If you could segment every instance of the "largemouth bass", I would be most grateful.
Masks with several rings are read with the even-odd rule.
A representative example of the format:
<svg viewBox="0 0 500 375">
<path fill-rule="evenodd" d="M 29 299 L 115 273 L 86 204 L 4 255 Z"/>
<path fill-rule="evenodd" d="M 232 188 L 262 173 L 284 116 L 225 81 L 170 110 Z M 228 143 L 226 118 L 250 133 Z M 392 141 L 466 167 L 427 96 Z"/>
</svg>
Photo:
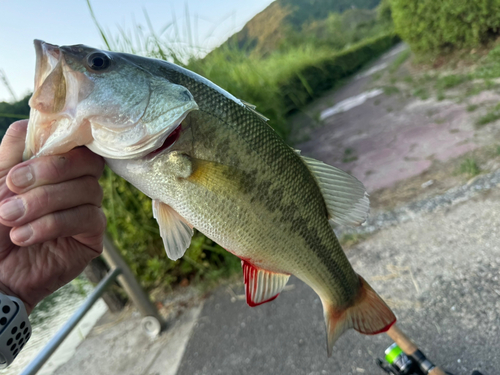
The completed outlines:
<svg viewBox="0 0 500 375">
<path fill-rule="evenodd" d="M 364 334 L 374 334 L 388 330 L 396 319 L 391 310 L 364 280 L 351 267 L 332 229 L 332 222 L 343 224 L 361 224 L 368 214 L 369 201 L 362 183 L 341 170 L 307 157 L 285 144 L 253 106 L 235 97 L 201 76 L 168 62 L 128 54 L 108 52 L 80 45 L 60 47 L 36 40 L 37 64 L 34 93 L 30 101 L 31 110 L 24 158 L 61 153 L 83 144 L 104 158 L 111 169 L 149 196 L 153 201 L 153 209 L 168 256 L 172 259 L 179 259 L 188 247 L 195 228 L 241 259 L 247 302 L 251 307 L 276 299 L 292 274 L 307 283 L 319 296 L 322 301 L 327 332 L 327 349 L 330 356 L 335 341 L 345 330 L 352 328 Z"/>
</svg>

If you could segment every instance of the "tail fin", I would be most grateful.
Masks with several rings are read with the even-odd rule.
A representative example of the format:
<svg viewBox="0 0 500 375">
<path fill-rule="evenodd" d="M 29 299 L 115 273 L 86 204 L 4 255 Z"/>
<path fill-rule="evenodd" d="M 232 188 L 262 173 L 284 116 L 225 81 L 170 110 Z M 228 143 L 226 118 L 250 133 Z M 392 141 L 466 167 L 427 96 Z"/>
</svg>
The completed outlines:
<svg viewBox="0 0 500 375">
<path fill-rule="evenodd" d="M 322 299 L 327 332 L 327 346 L 328 356 L 331 356 L 334 343 L 347 329 L 352 328 L 361 333 L 372 335 L 387 331 L 396 321 L 396 318 L 392 311 L 362 277 L 358 275 L 360 280 L 361 286 L 358 295 L 351 306 L 344 310 L 340 310 L 330 302 Z"/>
</svg>

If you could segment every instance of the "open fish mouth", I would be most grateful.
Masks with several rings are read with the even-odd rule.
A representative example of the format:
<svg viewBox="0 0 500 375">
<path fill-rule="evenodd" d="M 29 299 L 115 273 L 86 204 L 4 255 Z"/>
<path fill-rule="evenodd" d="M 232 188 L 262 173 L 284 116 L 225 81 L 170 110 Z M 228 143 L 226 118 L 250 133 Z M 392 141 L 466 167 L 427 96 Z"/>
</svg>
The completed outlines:
<svg viewBox="0 0 500 375">
<path fill-rule="evenodd" d="M 140 158 L 161 147 L 170 134 L 175 131 L 190 111 L 198 108 L 191 94 L 183 87 L 152 75 L 143 68 L 134 65 L 112 52 L 98 50 L 81 45 L 61 47 L 35 39 L 36 61 L 36 69 L 33 95 L 29 102 L 31 109 L 25 150 L 22 158 L 26 160 L 34 156 L 58 154 L 64 153 L 76 147 L 85 145 L 94 152 L 104 157 L 116 159 Z M 106 66 L 92 66 L 88 61 L 93 57 L 99 63 L 105 62 Z"/>
</svg>

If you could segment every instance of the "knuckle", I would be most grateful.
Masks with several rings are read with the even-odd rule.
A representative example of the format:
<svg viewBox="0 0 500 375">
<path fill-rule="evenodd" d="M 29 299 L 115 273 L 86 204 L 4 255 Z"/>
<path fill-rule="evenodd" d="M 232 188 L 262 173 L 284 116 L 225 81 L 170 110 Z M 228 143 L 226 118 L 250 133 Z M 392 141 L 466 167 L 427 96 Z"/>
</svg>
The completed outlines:
<svg viewBox="0 0 500 375">
<path fill-rule="evenodd" d="M 91 205 L 85 205 L 85 215 L 86 221 L 89 225 L 93 229 L 92 232 L 99 233 L 103 232 L 105 229 L 107 224 L 107 220 L 101 208 Z"/>
<path fill-rule="evenodd" d="M 48 187 L 44 186 L 38 188 L 33 191 L 33 195 L 34 195 L 32 200 L 27 201 L 28 207 L 29 205 L 32 209 L 37 210 L 45 208 L 49 208 L 50 210 L 51 202 L 51 194 Z"/>
<path fill-rule="evenodd" d="M 63 226 L 65 222 L 64 217 L 64 213 L 60 212 L 55 213 L 51 214 L 44 217 L 39 226 L 38 230 L 43 231 L 42 233 L 49 235 L 54 238 L 58 237 L 62 231 Z"/>
<path fill-rule="evenodd" d="M 107 219 L 102 209 L 99 209 L 98 220 L 99 220 L 99 224 L 98 228 L 100 233 L 103 233 L 105 230 L 107 226 Z"/>
<path fill-rule="evenodd" d="M 98 181 L 96 177 L 92 176 L 85 176 L 80 180 L 81 184 L 80 185 L 83 191 L 84 192 L 81 193 L 85 195 L 85 200 L 89 203 L 95 205 L 100 206 L 103 198 L 103 190 Z"/>
<path fill-rule="evenodd" d="M 93 185 L 95 190 L 94 198 L 98 206 L 100 206 L 102 202 L 104 195 L 103 189 L 96 179 Z"/>
</svg>

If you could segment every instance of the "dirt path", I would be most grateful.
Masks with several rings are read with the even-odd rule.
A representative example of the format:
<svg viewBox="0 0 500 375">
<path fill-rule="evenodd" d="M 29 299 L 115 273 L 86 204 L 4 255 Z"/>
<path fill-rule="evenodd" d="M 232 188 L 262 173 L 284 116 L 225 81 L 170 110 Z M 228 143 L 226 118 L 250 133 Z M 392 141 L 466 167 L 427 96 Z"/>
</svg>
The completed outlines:
<svg viewBox="0 0 500 375">
<path fill-rule="evenodd" d="M 384 205 L 390 205 L 390 199 L 382 195 L 391 194 L 397 200 L 402 195 L 409 200 L 408 189 L 426 190 L 420 185 L 432 179 L 431 193 L 438 193 L 460 183 L 463 178 L 454 178 L 451 161 L 474 150 L 496 145 L 500 139 L 500 123 L 496 122 L 479 128 L 475 125 L 476 119 L 486 111 L 488 106 L 500 102 L 500 96 L 495 90 L 483 91 L 474 96 L 465 97 L 457 88 L 440 101 L 434 97 L 424 100 L 412 95 L 412 88 L 404 82 L 410 77 L 406 63 L 397 69 L 393 68 L 398 55 L 407 48 L 403 44 L 395 47 L 339 90 L 333 92 L 316 101 L 303 112 L 293 117 L 292 122 L 294 131 L 292 137 L 296 147 L 305 155 L 319 159 L 327 163 L 348 171 L 363 182 L 371 195 L 375 207 L 380 206 L 378 201 L 382 198 Z M 497 155 L 490 155 L 491 160 Z M 414 178 L 425 174 L 422 178 Z"/>
</svg>

